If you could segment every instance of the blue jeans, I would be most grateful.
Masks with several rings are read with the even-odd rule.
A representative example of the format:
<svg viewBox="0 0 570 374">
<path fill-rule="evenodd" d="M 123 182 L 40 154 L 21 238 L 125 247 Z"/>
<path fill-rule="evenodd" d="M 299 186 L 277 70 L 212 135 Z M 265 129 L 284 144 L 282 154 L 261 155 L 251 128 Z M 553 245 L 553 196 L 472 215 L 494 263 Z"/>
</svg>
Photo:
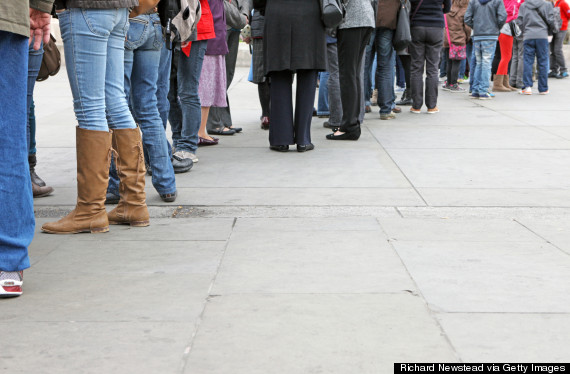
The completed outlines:
<svg viewBox="0 0 570 374">
<path fill-rule="evenodd" d="M 494 57 L 497 41 L 493 40 L 486 40 L 484 41 L 474 41 L 474 52 L 476 61 L 475 80 L 472 90 L 473 93 L 477 93 L 481 95 L 486 94 L 489 90 L 489 82 L 491 75 L 491 65 Z"/>
<path fill-rule="evenodd" d="M 523 82 L 524 88 L 533 86 L 532 75 L 532 69 L 536 55 L 537 63 L 538 86 L 539 92 L 548 92 L 549 53 L 549 44 L 547 39 L 531 39 L 529 40 L 524 40 L 524 61 Z"/>
<path fill-rule="evenodd" d="M 463 79 L 465 76 L 466 69 L 466 65 L 467 59 L 463 59 L 462 61 L 461 59 L 460 66 L 458 75 L 458 79 Z"/>
<path fill-rule="evenodd" d="M 19 271 L 30 267 L 27 249 L 33 238 L 35 226 L 31 185 L 28 162 L 28 145 L 26 141 L 26 92 L 28 68 L 28 38 L 0 30 L 0 65 L 2 69 L 0 76 L 0 97 L 2 101 L 0 108 L 0 157 L 3 162 L 0 172 L 0 200 L 3 212 L 0 216 L 0 271 Z"/>
<path fill-rule="evenodd" d="M 176 184 L 174 172 L 168 150 L 168 145 L 162 119 L 157 107 L 157 85 L 161 51 L 163 44 L 162 29 L 158 15 L 142 15 L 129 20 L 130 25 L 125 43 L 124 65 L 125 64 L 124 86 L 126 98 L 131 104 L 132 113 L 142 132 L 142 141 L 149 158 L 149 164 L 152 171 L 152 183 L 159 194 L 168 194 L 176 192 Z M 119 196 L 119 179 L 114 166 L 110 170 L 108 191 Z"/>
<path fill-rule="evenodd" d="M 380 107 L 380 113 L 383 114 L 390 113 L 394 106 L 395 97 L 394 92 L 394 81 L 395 75 L 394 71 L 395 57 L 395 53 L 392 44 L 394 30 L 383 28 L 377 28 L 375 34 L 375 41 L 378 61 L 377 62 L 378 66 L 376 72 L 376 87 L 378 90 L 378 104 Z"/>
<path fill-rule="evenodd" d="M 470 68 L 469 80 L 470 90 L 472 90 L 474 85 L 475 80 L 476 62 L 473 45 L 472 41 L 471 43 L 467 43 L 466 48 L 467 59 L 469 60 L 469 70 Z"/>
<path fill-rule="evenodd" d="M 375 31 L 371 35 L 370 40 L 365 50 L 364 81 L 364 93 L 365 105 L 370 106 L 371 104 L 370 99 L 372 95 L 374 89 L 375 65 L 376 56 L 375 39 Z"/>
<path fill-rule="evenodd" d="M 193 41 L 189 57 L 180 51 L 178 54 L 176 79 L 177 83 L 174 88 L 171 83 L 170 97 L 171 110 L 169 115 L 169 119 L 171 124 L 173 141 L 175 149 L 196 153 L 198 146 L 198 133 L 201 121 L 201 105 L 198 90 L 203 61 L 207 46 L 207 40 L 194 42 Z M 177 96 L 173 98 L 173 88 Z"/>
<path fill-rule="evenodd" d="M 64 47 L 67 72 L 74 101 L 74 109 L 80 128 L 91 130 L 104 131 L 111 129 L 118 129 L 137 128 L 129 110 L 124 90 L 124 47 L 127 30 L 129 26 L 128 19 L 128 12 L 127 8 L 113 9 L 90 9 L 72 8 L 59 13 L 59 21 Z"/>
<path fill-rule="evenodd" d="M 319 115 L 330 115 L 328 97 L 328 80 L 330 75 L 328 71 L 323 72 L 319 73 L 319 81 L 320 79 L 319 88 L 318 98 L 317 113 Z"/>
<path fill-rule="evenodd" d="M 35 110 L 32 114 L 32 107 L 34 106 L 33 99 L 33 94 L 36 81 L 41 65 L 43 57 L 43 42 L 42 42 L 39 50 L 33 50 L 33 41 L 29 45 L 28 64 L 28 73 L 27 96 L 27 141 L 29 154 L 36 154 L 35 144 L 36 146 L 35 137 Z"/>
<path fill-rule="evenodd" d="M 401 88 L 406 88 L 405 76 L 405 72 L 403 66 L 403 65 L 399 57 L 396 54 L 396 85 Z"/>
</svg>

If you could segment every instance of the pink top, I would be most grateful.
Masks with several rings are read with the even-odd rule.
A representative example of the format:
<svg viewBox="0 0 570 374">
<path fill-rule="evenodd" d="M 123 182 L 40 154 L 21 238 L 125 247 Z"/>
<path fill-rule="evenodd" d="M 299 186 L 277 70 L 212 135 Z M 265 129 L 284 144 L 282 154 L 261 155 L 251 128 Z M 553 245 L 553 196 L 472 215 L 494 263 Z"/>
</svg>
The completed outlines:
<svg viewBox="0 0 570 374">
<path fill-rule="evenodd" d="M 506 21 L 507 23 L 512 21 L 515 20 L 518 16 L 519 9 L 524 0 L 503 0 L 507 15 L 507 19 Z"/>
</svg>

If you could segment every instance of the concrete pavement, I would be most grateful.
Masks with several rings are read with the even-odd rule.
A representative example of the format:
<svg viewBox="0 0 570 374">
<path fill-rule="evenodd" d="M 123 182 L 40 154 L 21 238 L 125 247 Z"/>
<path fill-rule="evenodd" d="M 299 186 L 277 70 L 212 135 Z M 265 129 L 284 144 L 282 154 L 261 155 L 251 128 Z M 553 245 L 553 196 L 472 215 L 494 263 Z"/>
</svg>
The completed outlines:
<svg viewBox="0 0 570 374">
<path fill-rule="evenodd" d="M 239 68 L 229 93 L 236 125 L 244 127 L 244 133 L 221 138 L 219 146 L 198 149 L 199 162 L 190 173 L 177 175 L 179 198 L 175 204 L 162 203 L 147 177 L 147 193 L 153 219 L 149 228 L 112 227 L 109 234 L 57 236 L 38 233 L 30 249 L 33 266 L 25 274 L 25 296 L 1 303 L 0 331 L 10 339 L 0 355 L 0 371 L 10 373 L 166 373 L 204 374 L 391 373 L 393 362 L 568 362 L 570 358 L 570 171 L 570 117 L 568 81 L 550 80 L 550 96 L 501 94 L 493 101 L 473 101 L 464 94 L 440 92 L 439 115 L 413 115 L 405 111 L 392 121 L 380 121 L 378 113 L 368 114 L 359 142 L 329 142 L 320 119 L 313 120 L 314 152 L 278 154 L 268 149 L 267 133 L 260 129 L 256 86 L 247 82 L 247 69 Z M 74 114 L 65 72 L 36 85 L 38 172 L 56 191 L 52 197 L 35 200 L 39 225 L 72 209 L 75 198 Z"/>
</svg>

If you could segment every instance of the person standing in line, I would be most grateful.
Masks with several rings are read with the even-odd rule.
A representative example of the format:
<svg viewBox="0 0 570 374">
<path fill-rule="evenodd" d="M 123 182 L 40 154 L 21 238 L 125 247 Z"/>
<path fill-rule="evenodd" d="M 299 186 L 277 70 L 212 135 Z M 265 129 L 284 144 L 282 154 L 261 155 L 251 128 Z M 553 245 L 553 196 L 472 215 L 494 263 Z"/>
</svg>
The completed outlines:
<svg viewBox="0 0 570 374">
<path fill-rule="evenodd" d="M 226 17 L 227 28 L 226 33 L 226 40 L 228 48 L 228 52 L 225 56 L 227 88 L 231 85 L 234 76 L 239 48 L 240 31 L 249 23 L 249 17 L 252 7 L 251 0 L 224 0 L 224 6 Z M 210 108 L 207 124 L 207 130 L 208 134 L 221 135 L 231 135 L 241 132 L 243 128 L 233 127 L 228 94 L 226 92 L 226 98 L 227 106 L 223 107 L 214 107 Z"/>
<path fill-rule="evenodd" d="M 341 91 L 339 77 L 338 48 L 337 43 L 337 39 L 331 35 L 337 35 L 331 31 L 333 30 L 327 30 L 327 69 L 328 73 L 327 86 L 328 101 L 330 114 L 329 119 L 323 123 L 323 127 L 333 129 L 340 127 L 342 118 L 342 108 Z"/>
<path fill-rule="evenodd" d="M 556 0 L 555 7 L 560 8 L 561 24 L 560 31 L 553 34 L 553 38 L 550 44 L 551 53 L 550 58 L 550 70 L 549 77 L 554 77 L 560 79 L 568 77 L 568 73 L 565 64 L 565 60 L 563 50 L 563 43 L 567 34 L 568 21 L 570 17 L 570 8 L 566 0 Z"/>
<path fill-rule="evenodd" d="M 536 56 L 537 64 L 538 89 L 540 95 L 545 95 L 549 93 L 548 86 L 548 72 L 549 66 L 548 43 L 548 38 L 549 30 L 555 29 L 554 9 L 552 3 L 544 0 L 526 0 L 520 8 L 518 17 L 516 21 L 523 33 L 524 39 L 524 64 L 523 83 L 524 87 L 519 93 L 526 95 L 532 95 L 532 88 L 533 84 L 532 75 L 532 69 Z"/>
<path fill-rule="evenodd" d="M 22 295 L 23 271 L 30 267 L 28 248 L 34 236 L 35 223 L 32 192 L 28 160 L 28 147 L 26 131 L 26 113 L 29 46 L 30 35 L 34 37 L 33 48 L 39 51 L 42 40 L 46 44 L 50 38 L 50 28 L 52 0 L 1 0 L 0 5 L 0 51 L 0 63 L 2 70 L 0 77 L 0 156 L 4 163 L 0 171 L 0 200 L 3 205 L 3 213 L 0 219 L 0 298 L 16 297 Z"/>
<path fill-rule="evenodd" d="M 364 68 L 363 62 L 364 52 L 374 28 L 374 12 L 370 0 L 351 0 L 346 6 L 346 16 L 344 22 L 339 26 L 337 34 L 340 90 L 342 106 L 342 118 L 340 128 L 331 134 L 327 135 L 327 139 L 334 140 L 358 140 L 361 133 L 361 113 L 363 109 L 364 99 L 363 77 L 362 72 Z"/>
<path fill-rule="evenodd" d="M 464 15 L 467 9 L 470 0 L 453 0 L 450 12 L 444 16 L 446 19 L 447 34 L 449 35 L 449 40 L 446 34 L 444 37 L 444 57 L 447 61 L 447 71 L 446 73 L 447 79 L 442 88 L 444 90 L 457 93 L 465 92 L 465 89 L 459 86 L 458 81 L 460 66 L 463 60 L 457 59 L 450 59 L 450 45 L 466 47 L 471 31 L 464 23 Z"/>
<path fill-rule="evenodd" d="M 411 78 L 412 99 L 413 103 L 410 112 L 415 114 L 419 114 L 424 103 L 424 82 L 423 77 L 424 67 L 426 72 L 425 85 L 425 102 L 428 114 L 438 113 L 437 101 L 438 97 L 438 68 L 443 42 L 444 26 L 445 28 L 444 14 L 449 12 L 451 8 L 451 0 L 412 0 L 410 22 L 412 42 L 409 48 L 411 56 Z"/>
<path fill-rule="evenodd" d="M 321 19 L 321 0 L 254 0 L 254 8 L 259 10 L 265 16 L 264 47 L 265 75 L 271 79 L 270 97 L 271 101 L 271 125 L 269 129 L 270 150 L 284 152 L 289 151 L 289 145 L 296 144 L 298 153 L 314 149 L 310 132 L 318 71 L 326 71 L 326 52 L 325 29 Z M 296 101 L 295 111 L 293 111 L 292 88 L 294 73 L 297 78 Z"/>
<path fill-rule="evenodd" d="M 137 6 L 139 0 L 96 0 L 92 1 L 68 0 L 62 4 L 58 1 L 58 9 L 66 9 L 58 13 L 65 54 L 67 72 L 74 101 L 74 109 L 78 122 L 76 130 L 77 176 L 77 203 L 75 209 L 59 221 L 47 223 L 42 226 L 42 231 L 53 234 L 71 234 L 83 232 L 100 233 L 109 231 L 109 224 L 127 224 L 138 227 L 148 226 L 150 221 L 145 192 L 145 169 L 141 133 L 130 113 L 124 90 L 124 74 L 125 40 L 128 27 L 129 8 Z M 120 183 L 120 200 L 117 206 L 108 214 L 104 206 L 108 184 L 110 159 L 113 151 L 116 151 L 116 160 Z M 138 10 L 132 10 L 131 16 L 137 15 Z"/>
<path fill-rule="evenodd" d="M 512 58 L 513 44 L 514 39 L 511 27 L 509 23 L 517 19 L 518 13 L 518 0 L 503 0 L 507 14 L 507 18 L 506 22 L 502 28 L 498 39 L 500 50 L 500 61 L 497 68 L 497 72 L 493 80 L 493 91 L 498 92 L 507 92 L 516 91 L 518 90 L 510 85 L 510 78 L 508 72 L 509 64 Z"/>
<path fill-rule="evenodd" d="M 523 78 L 524 61 L 523 63 L 524 55 L 524 41 L 522 31 L 519 36 L 513 35 L 513 48 L 511 61 L 510 66 L 509 85 L 514 88 L 523 89 L 523 83 L 522 76 Z M 515 23 L 518 16 L 519 9 L 524 0 L 516 0 L 515 5 L 515 21 L 511 21 Z"/>
<path fill-rule="evenodd" d="M 500 31 L 507 19 L 507 15 L 503 0 L 471 0 L 465 15 L 465 23 L 473 29 L 473 35 L 474 53 L 476 61 L 476 67 L 473 87 L 471 96 L 476 99 L 490 99 L 493 97 L 489 92 L 489 84 L 491 73 L 491 65 Z"/>
</svg>

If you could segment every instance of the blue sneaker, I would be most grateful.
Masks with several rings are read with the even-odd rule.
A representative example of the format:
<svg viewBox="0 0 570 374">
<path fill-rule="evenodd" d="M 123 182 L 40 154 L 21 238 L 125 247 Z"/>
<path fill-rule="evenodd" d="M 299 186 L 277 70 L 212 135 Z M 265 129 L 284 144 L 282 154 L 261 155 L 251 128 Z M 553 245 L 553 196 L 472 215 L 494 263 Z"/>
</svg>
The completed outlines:
<svg viewBox="0 0 570 374">
<path fill-rule="evenodd" d="M 479 99 L 479 94 L 477 93 L 471 93 L 470 98 L 475 99 Z"/>
<path fill-rule="evenodd" d="M 481 100 L 485 100 L 492 99 L 495 95 L 488 92 L 484 94 L 479 94 L 479 99 Z"/>
<path fill-rule="evenodd" d="M 562 79 L 568 77 L 568 72 L 564 72 L 560 73 L 557 75 L 556 76 L 557 79 Z"/>
</svg>

